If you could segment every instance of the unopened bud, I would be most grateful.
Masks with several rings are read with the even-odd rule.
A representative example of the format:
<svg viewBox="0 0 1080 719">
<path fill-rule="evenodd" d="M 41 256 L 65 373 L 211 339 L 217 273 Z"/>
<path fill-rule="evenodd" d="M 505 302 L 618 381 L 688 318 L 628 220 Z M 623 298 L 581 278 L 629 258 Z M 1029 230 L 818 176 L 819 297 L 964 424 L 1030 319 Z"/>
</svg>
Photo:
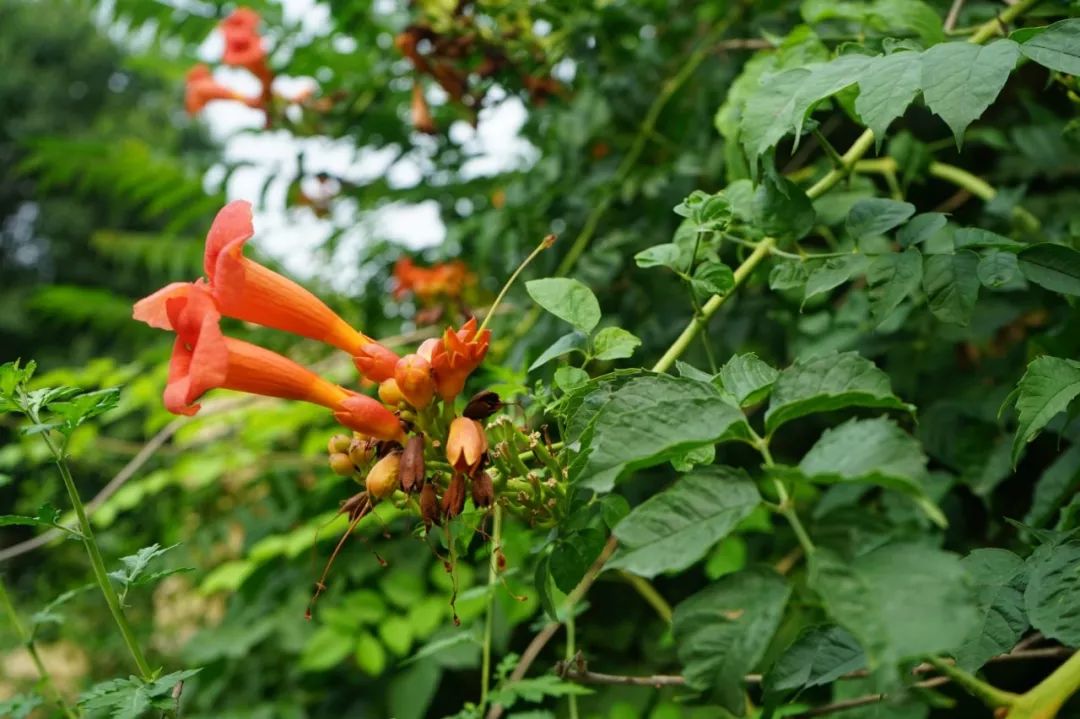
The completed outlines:
<svg viewBox="0 0 1080 719">
<path fill-rule="evenodd" d="M 369 463 L 375 456 L 375 447 L 372 442 L 367 439 L 355 438 L 349 444 L 348 452 L 349 456 L 355 465 L 362 467 Z"/>
<path fill-rule="evenodd" d="M 352 438 L 346 435 L 336 434 L 329 439 L 328 446 L 328 454 L 344 453 L 348 453 Z"/>
<path fill-rule="evenodd" d="M 365 395 L 355 394 L 343 399 L 334 415 L 338 422 L 349 428 L 378 439 L 404 441 L 404 431 L 398 418 L 380 402 Z"/>
<path fill-rule="evenodd" d="M 441 518 L 439 502 L 434 485 L 430 482 L 425 482 L 421 490 L 419 503 L 422 517 L 426 528 L 430 528 L 433 524 L 441 524 Z"/>
<path fill-rule="evenodd" d="M 430 362 L 419 354 L 410 354 L 401 358 L 396 364 L 394 379 L 401 393 L 409 404 L 416 408 L 421 409 L 430 404 L 435 392 L 435 385 L 431 370 Z"/>
<path fill-rule="evenodd" d="M 366 377 L 376 382 L 382 382 L 392 377 L 396 363 L 399 358 L 397 354 L 377 342 L 369 342 L 363 346 L 353 358 L 354 364 L 360 373 Z"/>
<path fill-rule="evenodd" d="M 474 505 L 478 508 L 482 508 L 490 506 L 494 500 L 494 491 L 493 482 L 488 472 L 482 471 L 475 477 L 471 481 L 472 496 Z"/>
<path fill-rule="evenodd" d="M 463 416 L 476 420 L 482 420 L 486 419 L 503 407 L 503 405 L 498 394 L 490 390 L 484 390 L 474 395 L 469 401 L 463 412 Z"/>
<path fill-rule="evenodd" d="M 398 452 L 385 456 L 374 465 L 367 475 L 365 483 L 368 494 L 374 498 L 381 499 L 390 495 L 398 487 L 399 471 L 401 456 Z"/>
<path fill-rule="evenodd" d="M 338 452 L 330 455 L 329 460 L 330 467 L 335 474 L 342 477 L 349 477 L 354 473 L 355 469 L 354 465 L 348 454 Z"/>
<path fill-rule="evenodd" d="M 463 475 L 459 474 L 455 474 L 441 500 L 441 509 L 444 516 L 451 518 L 458 516 L 463 510 L 465 499 L 465 480 Z"/>
<path fill-rule="evenodd" d="M 483 465 L 488 448 L 487 438 L 482 425 L 475 420 L 465 417 L 459 417 L 454 419 L 451 425 L 447 442 L 446 455 L 451 466 L 455 471 L 473 475 Z"/>
<path fill-rule="evenodd" d="M 379 386 L 378 393 L 380 400 L 386 404 L 395 407 L 405 401 L 405 397 L 394 378 L 390 378 L 381 382 Z"/>
<path fill-rule="evenodd" d="M 409 438 L 402 453 L 399 473 L 402 489 L 410 493 L 419 489 L 423 483 L 425 474 L 424 445 L 424 439 L 422 435 L 414 435 Z"/>
</svg>

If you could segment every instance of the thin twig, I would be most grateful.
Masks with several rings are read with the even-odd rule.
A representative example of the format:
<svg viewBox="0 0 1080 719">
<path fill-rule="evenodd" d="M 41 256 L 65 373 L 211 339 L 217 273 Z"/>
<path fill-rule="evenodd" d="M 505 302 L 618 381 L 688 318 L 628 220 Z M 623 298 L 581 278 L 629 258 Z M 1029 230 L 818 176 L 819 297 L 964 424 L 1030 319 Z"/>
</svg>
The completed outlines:
<svg viewBox="0 0 1080 719">
<path fill-rule="evenodd" d="M 955 28 L 959 14 L 964 4 L 964 0 L 954 0 L 944 22 L 943 29 L 946 34 L 951 33 Z"/>
<path fill-rule="evenodd" d="M 806 719 L 843 711 L 881 702 L 886 698 L 886 694 L 869 694 L 816 707 L 796 715 L 792 719 Z M 941 676 L 917 682 L 913 687 L 926 689 L 940 686 L 950 682 L 949 677 Z"/>
<path fill-rule="evenodd" d="M 571 668 L 564 668 L 561 661 L 556 667 L 556 672 L 566 680 L 583 684 L 642 686 L 658 688 L 669 686 L 685 686 L 685 678 L 680 675 L 663 675 L 635 676 L 615 675 L 593 672 L 587 670 L 581 671 Z"/>
</svg>

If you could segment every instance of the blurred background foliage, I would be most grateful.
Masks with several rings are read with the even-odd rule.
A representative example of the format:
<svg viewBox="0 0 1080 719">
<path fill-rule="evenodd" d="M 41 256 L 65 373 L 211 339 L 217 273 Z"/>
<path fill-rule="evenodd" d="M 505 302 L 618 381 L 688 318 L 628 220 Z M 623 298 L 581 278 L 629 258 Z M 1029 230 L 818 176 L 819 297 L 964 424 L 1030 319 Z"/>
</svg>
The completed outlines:
<svg viewBox="0 0 1080 719">
<path fill-rule="evenodd" d="M 200 273 L 203 236 L 237 169 L 199 121 L 183 114 L 182 76 L 232 5 L 218 2 L 7 0 L 0 10 L 0 359 L 35 358 L 44 384 L 125 387 L 119 409 L 79 429 L 72 442 L 73 463 L 85 498 L 107 489 L 93 517 L 106 555 L 114 559 L 151 544 L 178 545 L 164 559 L 167 566 L 195 568 L 129 595 L 130 614 L 158 664 L 205 668 L 185 689 L 185 717 L 223 719 L 365 716 L 443 716 L 476 698 L 488 547 L 475 540 L 451 576 L 414 531 L 416 522 L 387 513 L 360 526 L 369 543 L 347 542 L 311 622 L 303 618 L 317 576 L 345 524 L 336 507 L 352 491 L 326 469 L 325 444 L 333 429 L 322 411 L 302 405 L 220 396 L 193 419 L 174 420 L 159 402 L 171 338 L 130 321 L 130 302 L 165 283 Z M 862 16 L 824 13 L 800 31 L 812 2 L 492 1 L 476 3 L 478 33 L 511 61 L 492 77 L 476 73 L 487 53 L 477 41 L 461 61 L 480 100 L 457 101 L 427 83 L 435 135 L 415 131 L 411 111 L 415 70 L 395 48 L 394 37 L 417 22 L 449 35 L 456 31 L 449 1 L 333 0 L 318 5 L 314 24 L 275 3 L 250 3 L 262 14 L 276 73 L 316 78 L 326 111 L 282 112 L 271 131 L 289 137 L 331 137 L 345 154 L 379 150 L 419 171 L 412 182 L 392 181 L 389 170 L 360 181 L 337 178 L 326 245 L 313 253 L 313 286 L 336 310 L 374 336 L 419 337 L 414 305 L 390 298 L 390 267 L 403 250 L 376 232 L 351 249 L 349 283 L 328 282 L 342 258 L 335 248 L 359 217 L 394 203 L 436 202 L 447 239 L 422 253 L 423 263 L 463 256 L 479 278 L 478 299 L 492 296 L 526 253 L 548 232 L 561 238 L 528 272 L 549 275 L 584 234 L 584 253 L 572 272 L 599 295 L 606 322 L 632 329 L 642 340 L 637 365 L 660 355 L 691 315 L 686 295 L 675 275 L 636 267 L 633 253 L 673 238 L 681 220 L 671 209 L 696 188 L 712 192 L 750 175 L 745 158 L 716 131 L 715 114 L 748 90 L 732 83 L 749 59 L 768 66 L 788 33 L 815 33 L 830 45 L 879 46 L 885 30 Z M 809 301 L 768 290 L 763 276 L 713 319 L 708 340 L 715 358 L 752 350 L 779 367 L 812 348 L 856 349 L 890 372 L 896 394 L 920 407 L 919 435 L 943 483 L 938 492 L 952 523 L 946 538 L 921 525 L 905 529 L 958 549 L 1015 541 L 1017 530 L 1001 518 L 1024 516 L 1032 502 L 1032 484 L 1077 437 L 1074 427 L 1058 427 L 1035 442 L 1017 472 L 1008 467 L 1011 428 L 996 412 L 1032 355 L 1078 356 L 1080 329 L 1071 304 L 1039 289 L 985 293 L 967 327 L 943 324 L 919 309 L 885 327 L 872 322 L 865 285 Z M 1076 98 L 1033 65 L 1020 69 L 958 151 L 945 125 L 921 106 L 912 107 L 886 140 L 905 197 L 922 211 L 948 210 L 954 223 L 1014 232 L 1012 208 L 1019 203 L 1041 220 L 1038 237 L 1073 245 L 1080 236 L 1080 142 Z M 675 661 L 671 636 L 646 602 L 615 575 L 597 585 L 578 623 L 579 639 L 608 671 L 662 671 Z M 65 604 L 62 622 L 42 627 L 45 659 L 67 693 L 128 671 L 97 594 L 85 591 Z M 495 325 L 496 352 L 475 381 L 518 399 L 556 366 L 527 374 L 528 364 L 566 330 L 552 317 L 532 318 L 520 287 Z M 520 650 L 542 623 L 531 565 L 544 534 L 508 521 L 506 586 L 496 591 L 495 656 Z M 81 546 L 60 541 L 4 560 L 2 569 L 27 613 L 87 580 Z M 3 426 L 0 459 L 0 507 L 25 514 L 63 493 L 42 449 Z M 529 162 L 490 174 L 472 170 L 468 128 L 479 106 L 521 101 L 527 112 L 519 135 L 533 147 Z M 754 558 L 775 558 L 782 530 L 758 517 L 693 570 L 655 582 L 671 603 Z M 585 716 L 662 718 L 699 715 L 652 688 L 606 687 L 580 701 Z M 816 203 L 823 238 L 839 233 L 854 201 L 884 192 L 880 177 L 860 174 Z M 352 383 L 348 362 L 271 332 L 238 326 L 231 329 Z M 988 203 L 924 172 L 930 159 L 960 164 L 998 188 Z M 301 193 L 312 179 L 297 145 L 297 173 L 271 178 L 288 186 L 286 219 L 308 221 L 320 212 Z M 778 167 L 809 177 L 830 167 L 819 147 L 784 142 L 777 153 Z M 0 696 L 28 686 L 34 675 L 24 652 L 0 654 Z M 840 104 L 820 129 L 844 149 L 861 131 Z M 773 451 L 798 458 L 824 427 L 811 418 Z M 992 19 L 999 3 L 965 3 L 961 27 Z M 619 490 L 634 504 L 663 470 L 642 473 Z M 126 481 L 109 483 L 156 436 L 155 450 Z M 2 528 L 0 546 L 11 548 L 33 536 L 23 528 Z M 1075 4 L 1046 2 L 1039 11 L 1055 17 L 1075 11 Z M 906 528 L 913 519 L 886 501 L 882 513 Z M 683 359 L 705 369 L 710 361 L 698 343 Z M 748 449 L 723 449 L 730 464 L 751 462 Z M 1038 664 L 995 679 L 1021 685 Z M 922 705 L 875 717 L 927 716 Z M 934 0 L 926 5 L 943 18 L 952 2 Z M 858 527 L 831 527 L 856 542 Z M 0 647 L 15 644 L 1 627 Z"/>
</svg>

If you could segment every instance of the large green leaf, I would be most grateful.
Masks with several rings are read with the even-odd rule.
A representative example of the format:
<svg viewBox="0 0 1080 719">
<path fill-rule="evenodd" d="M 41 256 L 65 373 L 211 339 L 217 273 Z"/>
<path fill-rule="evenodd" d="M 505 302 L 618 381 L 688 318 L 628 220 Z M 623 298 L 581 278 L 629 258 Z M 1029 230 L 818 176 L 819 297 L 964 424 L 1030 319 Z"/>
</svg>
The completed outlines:
<svg viewBox="0 0 1080 719">
<path fill-rule="evenodd" d="M 781 372 L 774 385 L 769 408 L 765 416 L 765 428 L 770 435 L 785 422 L 813 413 L 829 411 L 851 406 L 912 410 L 911 406 L 904 403 L 892 393 L 889 377 L 871 362 L 854 352 L 840 354 L 832 353 L 799 360 Z"/>
<path fill-rule="evenodd" d="M 718 377 L 723 387 L 736 401 L 741 406 L 748 406 L 760 402 L 767 396 L 779 374 L 777 370 L 760 359 L 753 353 L 733 355 L 721 368 Z"/>
<path fill-rule="evenodd" d="M 978 607 L 978 622 L 955 652 L 955 659 L 961 668 L 971 671 L 976 670 L 992 657 L 1011 650 L 1029 625 L 1024 609 L 1024 592 L 1026 581 L 1026 571 L 1023 560 L 1011 552 L 1001 549 L 976 549 L 961 561 L 974 580 Z"/>
<path fill-rule="evenodd" d="M 971 251 L 965 251 L 954 254 L 942 254 L 926 256 L 923 267 L 923 287 L 928 297 L 928 304 L 931 311 L 939 320 L 966 326 L 968 324 L 978 296 L 979 280 L 977 275 L 978 255 Z"/>
<path fill-rule="evenodd" d="M 742 470 L 726 467 L 710 467 L 698 470 L 681 478 L 671 487 L 647 500 L 636 508 L 615 527 L 614 533 L 619 541 L 618 550 L 607 566 L 623 569 L 642 576 L 651 577 L 665 571 L 678 572 L 700 560 L 714 544 L 725 536 L 760 503 L 761 499 L 755 485 Z"/>
<path fill-rule="evenodd" d="M 600 321 L 601 313 L 598 301 L 592 291 L 578 280 L 567 278 L 545 278 L 526 282 L 526 289 L 530 296 L 543 308 L 586 334 L 590 333 Z"/>
<path fill-rule="evenodd" d="M 1012 459 L 1015 467 L 1023 450 L 1055 416 L 1066 410 L 1069 405 L 1080 393 L 1080 362 L 1049 356 L 1042 356 L 1032 361 L 1020 381 L 1015 392 L 1018 426 L 1013 445 Z"/>
<path fill-rule="evenodd" d="M 1072 647 L 1080 646 L 1080 590 L 1080 542 L 1062 543 L 1051 541 L 1039 546 L 1027 561 L 1029 576 L 1024 596 L 1026 609 L 1032 625 L 1047 637 Z"/>
<path fill-rule="evenodd" d="M 859 94 L 855 101 L 855 110 L 870 129 L 874 131 L 876 143 L 880 146 L 889 125 L 904 113 L 919 91 L 922 77 L 920 53 L 909 51 L 901 51 L 874 58 L 859 78 Z"/>
<path fill-rule="evenodd" d="M 791 589 L 782 576 L 767 568 L 754 568 L 723 577 L 703 590 L 682 601 L 674 610 L 672 627 L 678 654 L 688 686 L 707 693 L 709 698 L 739 716 L 746 712 L 743 676 L 761 659 L 779 623 Z"/>
<path fill-rule="evenodd" d="M 786 693 L 829 684 L 846 674 L 865 668 L 866 664 L 865 653 L 851 633 L 838 625 L 810 626 L 784 651 L 764 677 L 763 686 L 767 694 Z"/>
<path fill-rule="evenodd" d="M 741 411 L 727 402 L 719 389 L 709 383 L 663 375 L 648 375 L 632 379 L 609 395 L 591 422 L 591 430 L 583 438 L 582 454 L 571 468 L 571 478 L 596 491 L 608 491 L 622 474 L 634 469 L 655 465 L 683 455 L 689 450 L 726 439 L 746 436 L 746 423 Z"/>
<path fill-rule="evenodd" d="M 764 233 L 786 238 L 799 239 L 808 234 L 814 225 L 816 216 L 812 203 L 803 190 L 786 178 L 769 176 L 765 178 L 754 194 L 752 205 L 753 221 Z"/>
<path fill-rule="evenodd" d="M 857 201 L 847 214 L 846 225 L 849 235 L 857 241 L 864 238 L 884 234 L 904 223 L 914 215 L 916 207 L 912 204 L 885 198 L 868 198 Z"/>
<path fill-rule="evenodd" d="M 949 42 L 936 45 L 924 52 L 921 58 L 922 77 L 921 81 L 923 96 L 929 108 L 943 119 L 953 132 L 956 143 L 960 147 L 966 127 L 981 115 L 997 97 L 1014 67 L 1019 56 L 1019 46 L 1011 40 L 1002 39 L 983 46 L 966 42 Z"/>
<path fill-rule="evenodd" d="M 865 271 L 869 261 L 866 255 L 854 253 L 847 255 L 830 258 L 812 270 L 807 280 L 804 291 L 804 303 L 815 296 L 831 290 Z"/>
<path fill-rule="evenodd" d="M 1020 52 L 1027 57 L 1044 66 L 1053 70 L 1075 76 L 1080 76 L 1080 19 L 1072 18 L 1055 23 L 1020 45 Z"/>
<path fill-rule="evenodd" d="M 960 646 L 977 622 L 977 610 L 970 577 L 956 555 L 919 544 L 891 544 L 867 552 L 850 561 L 819 547 L 810 560 L 810 586 L 824 599 L 824 607 L 833 620 L 850 631 L 866 651 L 871 668 L 895 665 L 898 661 L 938 653 L 950 653 Z"/>
<path fill-rule="evenodd" d="M 1067 295 L 1080 296 L 1080 252 L 1066 246 L 1048 243 L 1042 243 L 1030 247 L 1020 252 L 1018 256 L 1021 271 L 1027 279 L 1047 289 Z"/>
<path fill-rule="evenodd" d="M 870 287 L 869 292 L 872 314 L 876 322 L 880 324 L 898 307 L 900 303 L 919 288 L 922 279 L 923 267 L 922 254 L 912 246 L 903 252 L 886 254 L 876 257 L 870 265 L 867 272 L 867 281 Z"/>
</svg>

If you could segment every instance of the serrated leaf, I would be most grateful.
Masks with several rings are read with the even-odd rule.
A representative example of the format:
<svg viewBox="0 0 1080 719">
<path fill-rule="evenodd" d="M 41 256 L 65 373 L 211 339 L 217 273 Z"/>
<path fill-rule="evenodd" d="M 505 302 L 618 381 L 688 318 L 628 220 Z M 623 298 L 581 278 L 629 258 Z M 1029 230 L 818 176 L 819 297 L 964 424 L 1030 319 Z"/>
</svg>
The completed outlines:
<svg viewBox="0 0 1080 719">
<path fill-rule="evenodd" d="M 1072 18 L 1054 23 L 1041 32 L 1020 45 L 1020 52 L 1030 59 L 1052 70 L 1080 77 L 1080 19 Z"/>
<path fill-rule="evenodd" d="M 902 115 L 920 90 L 922 75 L 920 52 L 901 51 L 874 58 L 858 77 L 859 94 L 855 101 L 855 110 L 866 124 L 874 133 L 876 142 L 879 148 L 891 123 Z"/>
<path fill-rule="evenodd" d="M 897 233 L 897 239 L 901 246 L 906 248 L 925 241 L 929 239 L 946 226 L 947 218 L 945 214 L 933 212 L 919 214 L 910 219 Z"/>
<path fill-rule="evenodd" d="M 754 568 L 725 576 L 677 605 L 674 611 L 672 627 L 678 653 L 688 687 L 707 692 L 708 698 L 740 716 L 746 711 L 743 677 L 762 657 L 778 625 L 791 590 L 784 578 L 768 568 Z"/>
<path fill-rule="evenodd" d="M 810 558 L 809 585 L 824 599 L 824 607 L 833 620 L 850 631 L 865 650 L 871 670 L 881 666 L 892 666 L 901 660 L 954 651 L 963 642 L 977 622 L 976 603 L 969 576 L 956 555 L 919 544 L 893 544 L 877 548 L 848 560 L 820 547 Z"/>
<path fill-rule="evenodd" d="M 628 471 L 669 461 L 696 447 L 743 435 L 746 426 L 743 414 L 724 400 L 720 390 L 711 384 L 663 375 L 649 375 L 632 379 L 608 396 L 592 421 L 591 437 L 583 438 L 583 453 L 571 466 L 571 479 L 594 491 L 609 491 L 618 478 Z"/>
<path fill-rule="evenodd" d="M 923 255 L 916 249 L 912 247 L 900 253 L 890 253 L 876 257 L 867 270 L 871 313 L 878 325 L 885 320 L 905 299 L 919 288 L 922 278 Z"/>
<path fill-rule="evenodd" d="M 697 297 L 701 300 L 705 300 L 714 295 L 725 295 L 734 287 L 735 283 L 733 272 L 726 264 L 714 261 L 707 261 L 699 265 L 695 270 L 692 277 L 691 284 Z"/>
<path fill-rule="evenodd" d="M 1023 250 L 1017 255 L 1021 271 L 1028 280 L 1047 289 L 1067 295 L 1080 296 L 1080 252 L 1070 247 L 1048 243 L 1040 243 Z"/>
<path fill-rule="evenodd" d="M 679 479 L 674 485 L 650 498 L 634 509 L 615 528 L 614 533 L 619 541 L 618 549 L 607 565 L 650 578 L 662 572 L 678 572 L 699 561 L 715 543 L 724 537 L 760 503 L 761 499 L 755 485 L 743 471 L 728 467 L 701 468 Z"/>
<path fill-rule="evenodd" d="M 811 74 L 810 70 L 801 67 L 763 76 L 743 107 L 739 125 L 742 144 L 752 164 L 756 164 L 756 158 L 779 142 L 792 128 L 791 122 L 793 98 Z"/>
<path fill-rule="evenodd" d="M 1027 560 L 1028 581 L 1024 596 L 1026 610 L 1032 625 L 1047 637 L 1073 647 L 1080 645 L 1080 602 L 1075 601 L 1080 594 L 1080 542 L 1048 542 L 1038 547 Z"/>
<path fill-rule="evenodd" d="M 871 362 L 854 352 L 840 354 L 832 353 L 799 360 L 780 373 L 774 385 L 769 408 L 765 416 L 765 428 L 770 435 L 784 423 L 811 413 L 830 411 L 851 406 L 897 409 L 911 411 L 911 407 L 892 394 L 890 378 Z"/>
<path fill-rule="evenodd" d="M 816 217 L 812 203 L 803 190 L 786 178 L 767 176 L 755 191 L 752 205 L 753 223 L 765 233 L 786 238 L 799 239 L 808 234 L 813 227 Z"/>
<path fill-rule="evenodd" d="M 733 355 L 721 368 L 718 377 L 725 391 L 732 395 L 739 405 L 745 407 L 763 401 L 768 395 L 776 379 L 779 375 L 779 371 L 764 362 L 753 353 Z"/>
<path fill-rule="evenodd" d="M 534 579 L 534 586 L 537 592 L 541 607 L 550 619 L 554 621 L 559 620 L 558 613 L 552 597 L 552 585 L 553 583 L 550 572 L 550 555 L 544 555 L 537 563 Z"/>
<path fill-rule="evenodd" d="M 598 301 L 590 289 L 578 280 L 567 278 L 545 278 L 526 282 L 526 290 L 536 303 L 548 312 L 565 321 L 584 333 L 590 333 L 600 321 L 601 313 Z"/>
<path fill-rule="evenodd" d="M 922 284 L 928 298 L 929 309 L 939 320 L 964 326 L 969 323 L 977 299 L 980 282 L 977 275 L 978 255 L 971 251 L 964 251 L 954 254 L 944 254 L 930 255 L 924 258 Z"/>
<path fill-rule="evenodd" d="M 977 276 L 982 285 L 991 289 L 995 289 L 1015 285 L 1023 280 L 1018 261 L 1017 256 L 1011 252 L 992 251 L 980 258 L 977 268 Z"/>
<path fill-rule="evenodd" d="M 830 258 L 811 270 L 805 286 L 803 303 L 818 295 L 829 291 L 848 281 L 865 271 L 869 263 L 869 259 L 864 254 L 853 254 Z"/>
<path fill-rule="evenodd" d="M 809 271 L 804 262 L 800 261 L 791 261 L 787 262 L 780 262 L 773 266 L 769 276 L 769 286 L 771 290 L 780 291 L 804 288 L 809 278 Z"/>
<path fill-rule="evenodd" d="M 1056 415 L 1066 410 L 1069 405 L 1080 393 L 1080 362 L 1049 356 L 1042 356 L 1032 361 L 1028 366 L 1015 391 L 1018 426 L 1013 445 L 1012 462 L 1015 467 L 1023 450 Z"/>
<path fill-rule="evenodd" d="M 763 681 L 763 687 L 767 695 L 796 691 L 829 684 L 846 674 L 863 669 L 866 665 L 865 653 L 852 634 L 838 625 L 809 627 L 785 650 L 766 674 Z"/>
<path fill-rule="evenodd" d="M 1045 469 L 1035 484 L 1034 493 L 1031 506 L 1022 520 L 1024 524 L 1036 527 L 1045 526 L 1061 506 L 1080 491 L 1080 445 L 1073 445 L 1055 459 L 1051 465 Z"/>
<path fill-rule="evenodd" d="M 915 206 L 909 203 L 883 198 L 866 198 L 858 201 L 851 208 L 846 219 L 846 225 L 849 235 L 857 241 L 867 237 L 882 235 L 903 224 L 915 214 Z"/>
<path fill-rule="evenodd" d="M 574 351 L 583 351 L 585 344 L 586 338 L 584 334 L 575 331 L 562 336 L 543 352 L 530 366 L 527 370 L 530 372 L 557 358 Z"/>
<path fill-rule="evenodd" d="M 1011 552 L 1000 548 L 976 549 L 961 561 L 974 580 L 977 599 L 978 622 L 954 654 L 958 666 L 968 671 L 976 671 L 991 658 L 1012 649 L 1028 627 L 1028 622 L 1024 608 L 1024 593 L 1027 575 L 1023 560 Z"/>
<path fill-rule="evenodd" d="M 1013 250 L 1024 248 L 1026 245 L 996 233 L 979 228 L 958 228 L 953 233 L 953 241 L 955 249 L 990 248 Z"/>
<path fill-rule="evenodd" d="M 967 42 L 946 42 L 933 46 L 923 53 L 921 59 L 921 87 L 924 99 L 929 109 L 942 118 L 952 130 L 957 146 L 961 147 L 964 130 L 984 112 L 997 97 L 1015 66 L 1020 51 L 1018 44 L 1005 38 L 982 46 Z"/>
<path fill-rule="evenodd" d="M 636 348 L 641 345 L 641 340 L 636 336 L 628 331 L 618 327 L 606 327 L 598 332 L 593 339 L 594 360 L 610 360 L 627 358 L 633 355 Z"/>
</svg>

